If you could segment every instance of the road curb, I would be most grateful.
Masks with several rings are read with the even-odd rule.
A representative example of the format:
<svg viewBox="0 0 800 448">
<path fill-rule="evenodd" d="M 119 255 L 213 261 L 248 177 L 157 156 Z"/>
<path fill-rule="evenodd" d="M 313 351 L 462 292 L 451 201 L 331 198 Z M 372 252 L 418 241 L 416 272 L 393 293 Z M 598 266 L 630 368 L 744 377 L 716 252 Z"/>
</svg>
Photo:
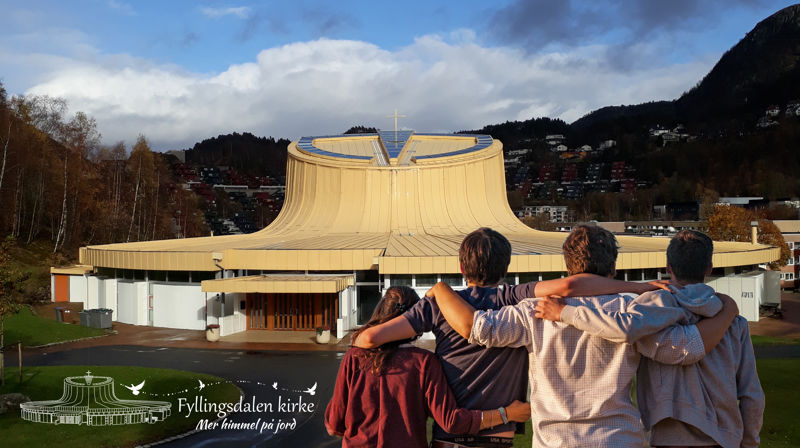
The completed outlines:
<svg viewBox="0 0 800 448">
<path fill-rule="evenodd" d="M 25 348 L 38 349 L 65 344 L 90 340 L 102 338 L 112 335 L 117 334 L 113 329 L 105 334 L 101 335 L 82 338 L 64 341 L 59 341 L 41 345 L 33 346 L 29 346 Z"/>
</svg>

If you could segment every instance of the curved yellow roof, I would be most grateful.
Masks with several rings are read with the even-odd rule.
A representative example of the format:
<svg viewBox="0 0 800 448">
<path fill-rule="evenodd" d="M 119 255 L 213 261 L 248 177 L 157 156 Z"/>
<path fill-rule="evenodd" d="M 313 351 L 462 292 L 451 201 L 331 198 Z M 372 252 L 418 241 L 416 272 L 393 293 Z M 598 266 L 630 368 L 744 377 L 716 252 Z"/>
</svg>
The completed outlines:
<svg viewBox="0 0 800 448">
<path fill-rule="evenodd" d="M 385 274 L 437 273 L 459 273 L 458 249 L 463 236 L 479 227 L 490 227 L 504 234 L 511 241 L 513 253 L 509 272 L 533 272 L 566 271 L 560 250 L 567 233 L 535 231 L 517 220 L 507 203 L 501 142 L 484 135 L 445 135 L 390 131 L 376 134 L 318 137 L 305 137 L 288 145 L 286 201 L 277 219 L 266 228 L 252 234 L 89 246 L 80 249 L 80 263 L 101 267 L 150 270 L 217 270 L 216 262 L 226 269 L 272 270 L 320 270 L 341 271 L 375 269 Z M 621 236 L 617 269 L 660 268 L 666 266 L 665 251 L 668 239 Z M 718 267 L 759 264 L 777 259 L 780 251 L 772 246 L 717 242 L 715 246 L 714 265 Z"/>
</svg>

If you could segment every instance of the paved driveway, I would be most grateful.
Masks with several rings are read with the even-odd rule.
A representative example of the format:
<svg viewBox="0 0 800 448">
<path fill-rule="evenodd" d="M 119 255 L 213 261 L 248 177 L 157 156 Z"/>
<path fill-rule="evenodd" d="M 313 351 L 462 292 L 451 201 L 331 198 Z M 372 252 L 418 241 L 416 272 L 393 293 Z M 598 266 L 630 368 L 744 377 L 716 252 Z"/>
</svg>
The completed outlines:
<svg viewBox="0 0 800 448">
<path fill-rule="evenodd" d="M 339 441 L 327 435 L 323 423 L 324 411 L 331 396 L 342 353 L 329 351 L 319 352 L 207 350 L 197 349 L 130 346 L 100 346 L 63 351 L 35 353 L 24 361 L 27 365 L 122 365 L 179 369 L 210 374 L 234 381 L 245 393 L 244 401 L 248 402 L 254 398 L 257 403 L 277 403 L 277 394 L 295 401 L 301 396 L 306 400 L 315 403 L 314 413 L 297 412 L 286 414 L 275 412 L 230 415 L 229 420 L 247 423 L 259 419 L 266 420 L 274 418 L 297 419 L 297 426 L 292 430 L 283 430 L 274 435 L 266 431 L 262 433 L 250 430 L 207 430 L 159 446 L 172 447 L 325 447 L 341 446 Z M 314 395 L 297 391 L 311 387 L 314 383 L 318 383 Z M 173 409 L 172 419 L 178 417 L 178 409 Z M 277 382 L 278 390 L 272 387 Z"/>
</svg>

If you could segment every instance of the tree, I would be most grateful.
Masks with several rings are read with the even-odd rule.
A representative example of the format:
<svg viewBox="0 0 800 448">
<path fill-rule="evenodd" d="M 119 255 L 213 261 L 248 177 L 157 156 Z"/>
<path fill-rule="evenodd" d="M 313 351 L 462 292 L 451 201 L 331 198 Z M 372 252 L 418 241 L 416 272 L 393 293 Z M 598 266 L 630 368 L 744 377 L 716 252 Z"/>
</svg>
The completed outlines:
<svg viewBox="0 0 800 448">
<path fill-rule="evenodd" d="M 362 134 L 377 133 L 377 132 L 376 128 L 372 127 L 367 127 L 362 125 L 358 125 L 352 127 L 343 133 L 346 134 Z"/>
<path fill-rule="evenodd" d="M 521 221 L 528 226 L 534 229 L 545 231 L 555 231 L 556 227 L 554 223 L 549 220 L 549 215 L 544 214 L 540 214 L 535 216 L 527 216 L 522 218 Z"/>
<path fill-rule="evenodd" d="M 6 317 L 18 312 L 19 306 L 14 299 L 13 290 L 15 284 L 20 275 L 17 271 L 10 266 L 10 256 L 9 252 L 14 243 L 14 238 L 8 235 L 0 244 L 0 386 L 4 385 L 4 347 L 5 343 L 4 338 L 4 325 Z"/>
<path fill-rule="evenodd" d="M 751 222 L 758 221 L 758 243 L 774 246 L 780 249 L 780 258 L 768 264 L 769 269 L 776 269 L 786 264 L 790 255 L 789 249 L 780 231 L 775 224 L 768 220 L 760 217 L 752 211 L 737 206 L 721 205 L 716 205 L 713 212 L 708 220 L 709 230 L 709 236 L 716 241 L 752 242 Z"/>
<path fill-rule="evenodd" d="M 713 211 L 708 219 L 709 229 L 709 236 L 716 241 L 728 241 L 751 242 L 751 228 L 750 224 L 755 218 L 752 212 L 741 207 L 724 205 L 715 205 Z"/>
</svg>

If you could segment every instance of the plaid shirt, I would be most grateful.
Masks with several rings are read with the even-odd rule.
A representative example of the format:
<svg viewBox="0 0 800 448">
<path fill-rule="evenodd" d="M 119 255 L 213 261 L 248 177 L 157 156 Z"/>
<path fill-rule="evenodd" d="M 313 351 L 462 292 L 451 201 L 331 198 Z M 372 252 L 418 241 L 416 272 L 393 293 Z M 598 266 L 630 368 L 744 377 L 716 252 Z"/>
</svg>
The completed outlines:
<svg viewBox="0 0 800 448">
<path fill-rule="evenodd" d="M 536 299 L 527 299 L 514 306 L 506 306 L 499 310 L 475 312 L 470 342 L 491 347 L 505 346 L 526 347 L 529 352 L 529 373 L 534 447 L 646 447 L 640 415 L 631 400 L 631 386 L 640 358 L 639 349 L 660 362 L 674 364 L 699 360 L 704 354 L 703 344 L 696 326 L 674 326 L 664 329 L 675 322 L 657 318 L 658 326 L 642 332 L 652 334 L 635 344 L 616 343 L 588 334 L 561 322 L 543 321 L 534 317 Z M 586 305 L 610 311 L 620 311 L 631 298 L 621 295 L 565 299 L 568 305 Z"/>
</svg>

